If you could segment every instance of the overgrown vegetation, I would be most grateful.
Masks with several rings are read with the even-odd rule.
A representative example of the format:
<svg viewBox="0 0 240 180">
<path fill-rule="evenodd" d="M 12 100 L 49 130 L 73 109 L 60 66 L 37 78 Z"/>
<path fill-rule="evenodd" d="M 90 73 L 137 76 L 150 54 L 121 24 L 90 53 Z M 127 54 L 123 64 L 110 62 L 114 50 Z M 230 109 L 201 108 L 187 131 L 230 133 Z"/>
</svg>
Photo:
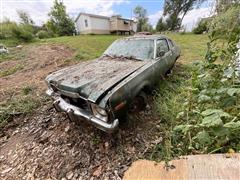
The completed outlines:
<svg viewBox="0 0 240 180">
<path fill-rule="evenodd" d="M 8 21 L 4 21 L 6 22 L 0 23 L 1 28 L 0 35 L 1 42 L 5 40 L 9 41 L 10 40 L 13 42 L 12 45 L 15 45 L 20 42 L 29 42 L 33 40 L 34 36 L 33 31 L 34 31 L 32 26 L 27 24 L 18 24 L 14 22 Z"/>
<path fill-rule="evenodd" d="M 170 159 L 176 156 L 189 154 L 229 152 L 240 152 L 240 139 L 239 135 L 240 131 L 240 88 L 239 79 L 234 68 L 235 66 L 235 59 L 236 45 L 240 39 L 239 34 L 240 30 L 239 5 L 229 9 L 226 12 L 219 15 L 213 20 L 210 30 L 207 55 L 204 61 L 195 62 L 181 73 L 176 68 L 176 73 L 160 86 L 161 90 L 156 98 L 156 106 L 160 116 L 164 120 L 163 125 L 163 129 L 165 136 L 164 143 L 156 147 L 151 157 L 154 159 Z"/>
<path fill-rule="evenodd" d="M 44 97 L 40 97 L 33 94 L 33 87 L 29 86 L 27 86 L 23 88 L 22 93 L 16 95 L 14 91 L 13 90 L 12 95 L 8 96 L 10 97 L 0 102 L 0 128 L 4 126 L 8 122 L 15 116 L 22 115 L 33 112 L 34 110 L 35 109 L 40 106 L 43 101 L 44 103 Z"/>
</svg>

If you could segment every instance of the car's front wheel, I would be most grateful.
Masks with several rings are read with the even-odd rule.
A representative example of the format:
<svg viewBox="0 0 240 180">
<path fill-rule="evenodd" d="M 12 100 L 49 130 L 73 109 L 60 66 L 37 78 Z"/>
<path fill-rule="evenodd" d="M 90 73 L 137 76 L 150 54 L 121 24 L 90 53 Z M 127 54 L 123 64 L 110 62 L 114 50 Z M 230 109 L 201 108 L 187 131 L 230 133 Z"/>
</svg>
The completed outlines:
<svg viewBox="0 0 240 180">
<path fill-rule="evenodd" d="M 132 101 L 129 106 L 129 108 L 128 113 L 133 114 L 138 113 L 140 111 L 144 110 L 146 106 L 147 102 L 146 104 L 146 94 L 143 92 L 142 92 L 138 94 Z"/>
</svg>

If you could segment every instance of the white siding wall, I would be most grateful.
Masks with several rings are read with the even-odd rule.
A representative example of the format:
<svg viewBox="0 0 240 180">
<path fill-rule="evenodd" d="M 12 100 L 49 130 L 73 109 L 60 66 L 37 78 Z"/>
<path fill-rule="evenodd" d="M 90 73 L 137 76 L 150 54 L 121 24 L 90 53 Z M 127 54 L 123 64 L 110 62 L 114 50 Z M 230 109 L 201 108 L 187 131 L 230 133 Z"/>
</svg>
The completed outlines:
<svg viewBox="0 0 240 180">
<path fill-rule="evenodd" d="M 91 28 L 94 30 L 110 30 L 110 23 L 109 19 L 104 19 L 100 18 L 90 17 L 91 19 Z"/>
<path fill-rule="evenodd" d="M 101 34 L 110 34 L 110 19 L 94 17 L 87 15 L 83 14 L 82 13 L 78 19 L 75 24 L 77 32 L 81 34 L 81 33 L 84 34 L 92 33 Z M 133 27 L 130 28 L 135 32 L 136 32 L 137 28 L 137 24 L 135 23 L 133 23 Z M 85 19 L 86 21 L 87 19 L 88 27 L 86 27 L 85 23 Z"/>
<path fill-rule="evenodd" d="M 81 33 L 81 32 L 86 31 L 91 29 L 91 21 L 89 20 L 91 20 L 89 16 L 84 15 L 80 15 L 80 17 L 78 19 L 76 23 L 76 27 L 77 31 Z M 88 27 L 85 26 L 85 21 L 86 19 L 88 23 Z"/>
</svg>

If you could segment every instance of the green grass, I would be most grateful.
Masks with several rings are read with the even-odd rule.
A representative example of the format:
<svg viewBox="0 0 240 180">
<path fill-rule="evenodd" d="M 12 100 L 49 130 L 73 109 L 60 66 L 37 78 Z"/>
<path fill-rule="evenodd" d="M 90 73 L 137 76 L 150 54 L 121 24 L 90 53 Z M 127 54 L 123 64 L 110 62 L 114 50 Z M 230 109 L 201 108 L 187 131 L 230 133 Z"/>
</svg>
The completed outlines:
<svg viewBox="0 0 240 180">
<path fill-rule="evenodd" d="M 175 126 L 181 122 L 177 120 L 178 113 L 182 112 L 186 107 L 187 100 L 189 99 L 190 83 L 191 76 L 192 66 L 191 64 L 179 64 L 175 66 L 173 73 L 168 78 L 163 80 L 159 83 L 159 87 L 155 96 L 155 102 L 154 100 L 155 109 L 161 120 L 160 131 L 163 136 L 163 143 L 155 146 L 152 152 L 148 158 L 152 160 L 160 161 L 163 160 L 170 160 L 174 157 L 185 153 L 177 154 L 172 152 L 173 146 L 172 137 L 172 131 Z"/>
<path fill-rule="evenodd" d="M 113 41 L 123 36 L 107 35 L 80 35 L 78 36 L 69 36 L 53 38 L 41 40 L 40 42 L 49 43 L 53 43 L 62 44 L 71 48 L 75 50 L 75 59 L 78 60 L 87 60 L 96 58 L 100 56 Z"/>
<path fill-rule="evenodd" d="M 44 103 L 50 100 L 49 99 L 46 95 L 39 96 L 39 92 L 35 91 L 36 87 L 31 85 L 25 85 L 27 86 L 23 87 L 21 91 L 19 91 L 13 88 L 7 92 L 6 91 L 7 95 L 0 103 L 0 129 L 6 125 L 9 121 L 11 121 L 14 116 L 30 114 Z"/>
<path fill-rule="evenodd" d="M 180 46 L 181 50 L 181 61 L 186 64 L 186 63 L 193 62 L 197 60 L 203 60 L 205 56 L 207 48 L 207 45 L 208 39 L 207 35 L 186 34 L 167 34 L 167 36 L 168 36 L 172 39 Z"/>
<path fill-rule="evenodd" d="M 20 60 L 24 58 L 25 56 L 25 48 L 20 48 L 22 49 L 18 48 L 9 48 L 8 51 L 9 49 L 9 53 L 7 54 L 1 54 L 0 57 L 0 63 L 4 62 L 5 61 L 16 60 Z"/>
<path fill-rule="evenodd" d="M 87 60 L 96 58 L 100 56 L 113 41 L 119 38 L 121 38 L 124 36 L 108 35 L 81 35 L 77 36 L 69 36 L 53 38 L 41 40 L 40 42 L 45 43 L 53 43 L 62 44 L 67 46 L 75 50 L 75 59 L 78 60 Z M 204 58 L 206 51 L 206 44 L 208 40 L 207 35 L 184 34 L 176 34 L 172 33 L 174 34 L 167 34 L 167 37 L 168 36 L 174 40 L 180 47 L 182 51 L 181 59 L 179 60 L 183 62 L 183 63 L 187 63 L 192 62 L 196 60 L 200 60 Z"/>
<path fill-rule="evenodd" d="M 0 44 L 3 44 L 8 47 L 14 47 L 20 44 L 21 43 L 20 40 L 19 40 L 15 38 L 10 38 L 6 39 L 2 39 L 0 40 Z"/>
</svg>

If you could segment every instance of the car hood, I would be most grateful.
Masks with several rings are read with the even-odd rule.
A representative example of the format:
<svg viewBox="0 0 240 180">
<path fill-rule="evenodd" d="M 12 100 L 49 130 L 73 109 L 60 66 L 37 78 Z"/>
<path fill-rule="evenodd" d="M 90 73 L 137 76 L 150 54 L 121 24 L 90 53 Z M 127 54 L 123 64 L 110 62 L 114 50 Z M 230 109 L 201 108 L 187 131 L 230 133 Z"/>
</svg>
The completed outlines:
<svg viewBox="0 0 240 180">
<path fill-rule="evenodd" d="M 142 61 L 132 60 L 124 58 L 112 58 L 104 57 L 90 61 L 84 62 L 58 71 L 51 74 L 46 78 L 47 82 L 53 85 L 58 89 L 65 91 L 77 93 L 82 97 L 90 100 L 91 101 L 96 102 L 98 99 L 109 91 L 119 83 L 135 71 L 143 66 L 148 62 L 146 61 Z"/>
</svg>

